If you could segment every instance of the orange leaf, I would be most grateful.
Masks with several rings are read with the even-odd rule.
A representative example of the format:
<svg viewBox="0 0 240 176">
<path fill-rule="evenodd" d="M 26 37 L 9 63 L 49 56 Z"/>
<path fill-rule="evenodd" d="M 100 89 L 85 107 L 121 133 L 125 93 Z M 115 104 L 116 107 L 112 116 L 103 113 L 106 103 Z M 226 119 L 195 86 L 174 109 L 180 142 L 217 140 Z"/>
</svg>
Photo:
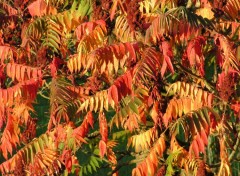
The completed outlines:
<svg viewBox="0 0 240 176">
<path fill-rule="evenodd" d="M 166 62 L 168 67 L 173 74 L 174 72 L 174 70 L 171 60 L 173 57 L 172 47 L 171 46 L 169 42 L 165 41 L 163 42 L 162 43 L 162 49 L 164 57 L 164 59 Z"/>
<path fill-rule="evenodd" d="M 104 114 L 105 113 L 99 113 L 99 120 L 100 132 L 102 139 L 105 143 L 107 143 L 108 137 L 108 130 L 106 118 Z"/>
<path fill-rule="evenodd" d="M 117 9 L 118 0 L 115 0 L 113 3 L 112 7 L 110 11 L 110 20 L 112 21 L 114 17 L 116 9 Z"/>
<path fill-rule="evenodd" d="M 205 150 L 203 149 L 205 148 L 204 145 L 203 140 L 201 139 L 199 134 L 196 135 L 196 140 L 198 144 L 199 148 L 199 151 L 204 153 Z"/>
<path fill-rule="evenodd" d="M 201 138 L 203 141 L 206 146 L 208 143 L 208 138 L 206 134 L 205 130 L 201 130 Z"/>
<path fill-rule="evenodd" d="M 114 85 L 112 85 L 109 89 L 109 94 L 108 95 L 109 101 L 113 100 L 115 104 L 118 104 L 118 99 L 119 101 L 118 96 L 118 91 L 116 86 Z"/>
<path fill-rule="evenodd" d="M 147 167 L 148 172 L 150 172 L 150 175 L 154 175 L 155 171 L 154 165 L 151 161 L 149 157 L 146 159 Z"/>
<path fill-rule="evenodd" d="M 35 16 L 41 16 L 45 14 L 46 14 L 47 5 L 45 1 L 43 0 L 37 0 L 35 1 L 28 6 L 29 13 L 30 13 L 32 17 Z"/>
<path fill-rule="evenodd" d="M 199 150 L 198 145 L 196 140 L 193 140 L 193 141 L 190 147 L 194 152 L 195 156 L 198 157 L 199 155 Z"/>
<path fill-rule="evenodd" d="M 238 114 L 240 118 L 240 102 L 236 102 L 236 103 L 231 105 L 231 109 L 237 114 Z"/>
<path fill-rule="evenodd" d="M 112 99 L 113 100 L 115 104 L 119 104 L 118 103 L 121 99 L 127 95 L 131 94 L 132 92 L 132 80 L 133 70 L 131 70 L 126 72 L 115 80 L 114 84 L 109 88 L 108 95 L 108 99 L 110 103 Z"/>
<path fill-rule="evenodd" d="M 65 165 L 65 166 L 68 171 L 68 173 L 70 173 L 72 169 L 72 159 L 68 159 Z"/>
<path fill-rule="evenodd" d="M 100 140 L 99 145 L 100 153 L 99 154 L 102 159 L 105 154 L 107 149 L 107 147 L 106 143 L 102 140 Z"/>
</svg>

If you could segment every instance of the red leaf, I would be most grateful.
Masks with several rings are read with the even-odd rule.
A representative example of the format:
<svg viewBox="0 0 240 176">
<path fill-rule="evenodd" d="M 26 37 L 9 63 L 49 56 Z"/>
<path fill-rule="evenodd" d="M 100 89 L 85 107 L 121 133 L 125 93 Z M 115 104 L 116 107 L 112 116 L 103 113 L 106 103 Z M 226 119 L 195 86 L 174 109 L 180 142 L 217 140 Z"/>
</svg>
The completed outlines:
<svg viewBox="0 0 240 176">
<path fill-rule="evenodd" d="M 109 88 L 108 95 L 108 99 L 109 101 L 113 100 L 115 104 L 119 104 L 118 103 L 121 99 L 127 95 L 132 93 L 132 80 L 133 70 L 131 70 L 126 72 L 115 80 L 114 84 Z"/>
<path fill-rule="evenodd" d="M 31 15 L 32 16 L 41 16 L 45 14 L 46 14 L 47 5 L 45 1 L 43 0 L 36 0 L 35 2 L 31 3 L 28 7 L 29 12 Z"/>
<path fill-rule="evenodd" d="M 201 139 L 199 134 L 196 135 L 196 140 L 198 144 L 199 148 L 199 151 L 204 153 L 205 150 L 203 149 L 205 148 L 204 145 L 203 140 Z"/>
<path fill-rule="evenodd" d="M 235 83 L 234 78 L 235 80 L 235 74 L 233 70 L 231 69 L 229 69 L 228 72 L 223 71 L 222 73 L 218 75 L 217 87 L 216 85 L 218 92 L 219 90 L 219 95 L 223 100 L 228 101 L 229 97 L 231 97 L 231 96 L 234 92 L 234 87 Z"/>
<path fill-rule="evenodd" d="M 108 130 L 106 118 L 104 114 L 105 113 L 99 113 L 99 119 L 100 133 L 103 141 L 107 143 L 108 137 Z"/>
<path fill-rule="evenodd" d="M 211 129 L 214 129 L 212 130 L 216 129 L 217 123 L 217 122 L 214 115 L 212 114 L 210 114 L 210 125 Z"/>
<path fill-rule="evenodd" d="M 114 85 L 112 85 L 109 90 L 109 92 L 108 97 L 110 101 L 113 100 L 115 104 L 118 104 L 119 99 L 118 98 L 118 91 L 116 86 Z"/>
<path fill-rule="evenodd" d="M 32 73 L 32 77 L 36 79 L 38 78 L 38 70 L 37 69 L 33 69 Z"/>
<path fill-rule="evenodd" d="M 203 36 L 200 36 L 190 41 L 187 47 L 187 56 L 191 67 L 192 66 L 197 66 L 201 75 L 204 76 L 205 72 L 204 71 L 204 58 L 203 54 L 202 49 L 205 44 L 206 40 Z"/>
<path fill-rule="evenodd" d="M 199 155 L 199 150 L 198 145 L 196 141 L 197 140 L 193 140 L 191 146 L 190 147 L 194 152 L 195 156 L 198 157 Z"/>
<path fill-rule="evenodd" d="M 68 173 L 70 173 L 72 169 L 72 162 L 71 158 L 67 160 L 65 166 L 68 171 Z"/>
<path fill-rule="evenodd" d="M 173 55 L 172 48 L 169 42 L 165 41 L 164 40 L 161 45 L 164 57 L 164 59 L 166 62 L 168 67 L 172 73 L 174 73 L 174 69 L 171 61 L 173 57 Z"/>
<path fill-rule="evenodd" d="M 239 113 L 240 111 L 240 102 L 235 103 L 237 104 L 232 104 L 231 107 L 231 109 L 235 111 L 237 113 Z"/>
<path fill-rule="evenodd" d="M 201 135 L 201 139 L 202 139 L 205 145 L 208 145 L 208 138 L 206 133 L 205 130 L 201 130 L 201 134 L 199 135 Z"/>
<path fill-rule="evenodd" d="M 87 119 L 88 124 L 90 124 L 93 129 L 94 118 L 92 112 L 88 112 L 86 116 L 86 121 Z"/>
<path fill-rule="evenodd" d="M 165 58 L 163 61 L 163 64 L 161 68 L 161 76 L 163 77 L 165 73 L 167 68 L 167 64 Z"/>
<path fill-rule="evenodd" d="M 164 165 L 162 166 L 158 169 L 158 170 L 156 174 L 156 176 L 164 176 L 166 172 L 166 166 Z"/>
<path fill-rule="evenodd" d="M 73 163 L 72 159 L 74 159 L 72 156 L 71 150 L 63 150 L 61 157 L 61 160 L 63 160 L 66 168 L 68 171 L 68 173 L 70 173 L 72 169 L 72 163 Z"/>
<path fill-rule="evenodd" d="M 19 130 L 17 121 L 10 115 L 8 115 L 8 118 L 6 126 L 2 134 L 1 139 L 1 145 L 0 147 L 3 153 L 4 158 L 7 159 L 8 157 L 7 153 L 9 152 L 12 155 L 13 148 L 16 148 L 17 144 L 19 144 L 20 143 L 18 135 L 19 135 L 20 130 Z"/>
<path fill-rule="evenodd" d="M 231 109 L 233 110 L 236 115 L 238 115 L 239 119 L 240 117 L 240 102 L 236 102 L 236 103 L 231 105 Z"/>
<path fill-rule="evenodd" d="M 73 136 L 74 136 L 81 142 L 87 142 L 83 139 L 89 131 L 89 126 L 90 124 L 93 129 L 94 118 L 92 114 L 92 112 L 88 112 L 83 121 L 81 125 L 78 127 L 74 129 Z"/>
<path fill-rule="evenodd" d="M 61 64 L 65 63 L 60 59 L 56 57 L 54 57 L 52 63 L 50 65 L 51 72 L 51 76 L 55 78 L 57 74 L 57 70 Z"/>
<path fill-rule="evenodd" d="M 221 49 L 218 47 L 217 46 L 216 53 L 217 63 L 221 68 L 223 65 L 224 59 L 221 53 Z"/>
<path fill-rule="evenodd" d="M 102 159 L 105 154 L 107 149 L 107 147 L 106 143 L 102 140 L 100 140 L 99 145 L 100 153 L 99 154 Z"/>
</svg>

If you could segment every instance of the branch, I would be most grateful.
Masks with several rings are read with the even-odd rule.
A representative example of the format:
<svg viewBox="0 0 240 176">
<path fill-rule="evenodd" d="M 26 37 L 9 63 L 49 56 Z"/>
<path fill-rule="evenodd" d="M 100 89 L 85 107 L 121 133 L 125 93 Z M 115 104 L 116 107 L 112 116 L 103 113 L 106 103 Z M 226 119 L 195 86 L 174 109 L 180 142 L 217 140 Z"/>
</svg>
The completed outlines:
<svg viewBox="0 0 240 176">
<path fill-rule="evenodd" d="M 235 157 L 235 155 L 239 146 L 240 142 L 240 133 L 239 131 L 237 138 L 235 145 L 234 144 L 233 150 L 229 156 L 228 159 L 230 163 Z"/>
<path fill-rule="evenodd" d="M 233 159 L 235 158 L 235 155 L 239 146 L 240 142 L 240 133 L 239 131 L 238 135 L 235 145 L 234 144 L 233 150 L 230 154 L 228 158 L 229 163 L 230 162 L 234 160 Z M 216 168 L 220 166 L 221 164 L 221 162 L 217 163 L 209 165 L 210 168 Z"/>
</svg>

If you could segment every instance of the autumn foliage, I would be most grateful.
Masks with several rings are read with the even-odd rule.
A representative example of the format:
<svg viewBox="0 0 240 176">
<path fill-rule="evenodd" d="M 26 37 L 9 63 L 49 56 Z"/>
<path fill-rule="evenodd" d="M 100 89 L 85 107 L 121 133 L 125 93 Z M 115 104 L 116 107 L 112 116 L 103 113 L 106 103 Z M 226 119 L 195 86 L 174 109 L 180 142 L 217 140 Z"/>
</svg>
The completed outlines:
<svg viewBox="0 0 240 176">
<path fill-rule="evenodd" d="M 0 0 L 0 174 L 5 175 L 108 175 L 130 175 L 137 176 L 158 175 L 217 175 L 222 176 L 239 175 L 240 160 L 240 128 L 239 124 L 240 110 L 240 2 L 236 0 L 67 0 Z M 40 114 L 40 107 L 44 107 L 44 118 Z"/>
</svg>

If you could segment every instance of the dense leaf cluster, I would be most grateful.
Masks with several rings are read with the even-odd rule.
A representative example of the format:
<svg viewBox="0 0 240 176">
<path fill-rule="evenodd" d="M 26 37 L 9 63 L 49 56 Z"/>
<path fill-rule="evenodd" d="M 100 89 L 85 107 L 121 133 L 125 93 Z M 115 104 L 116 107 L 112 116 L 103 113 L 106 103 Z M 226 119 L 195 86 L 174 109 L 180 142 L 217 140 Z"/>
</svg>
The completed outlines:
<svg viewBox="0 0 240 176">
<path fill-rule="evenodd" d="M 232 0 L 75 0 L 1 0 L 0 5 L 0 169 L 1 174 L 26 175 L 126 175 L 140 176 L 153 175 L 227 175 L 239 175 L 240 143 L 240 130 L 239 126 L 240 106 L 240 2 Z"/>
</svg>

